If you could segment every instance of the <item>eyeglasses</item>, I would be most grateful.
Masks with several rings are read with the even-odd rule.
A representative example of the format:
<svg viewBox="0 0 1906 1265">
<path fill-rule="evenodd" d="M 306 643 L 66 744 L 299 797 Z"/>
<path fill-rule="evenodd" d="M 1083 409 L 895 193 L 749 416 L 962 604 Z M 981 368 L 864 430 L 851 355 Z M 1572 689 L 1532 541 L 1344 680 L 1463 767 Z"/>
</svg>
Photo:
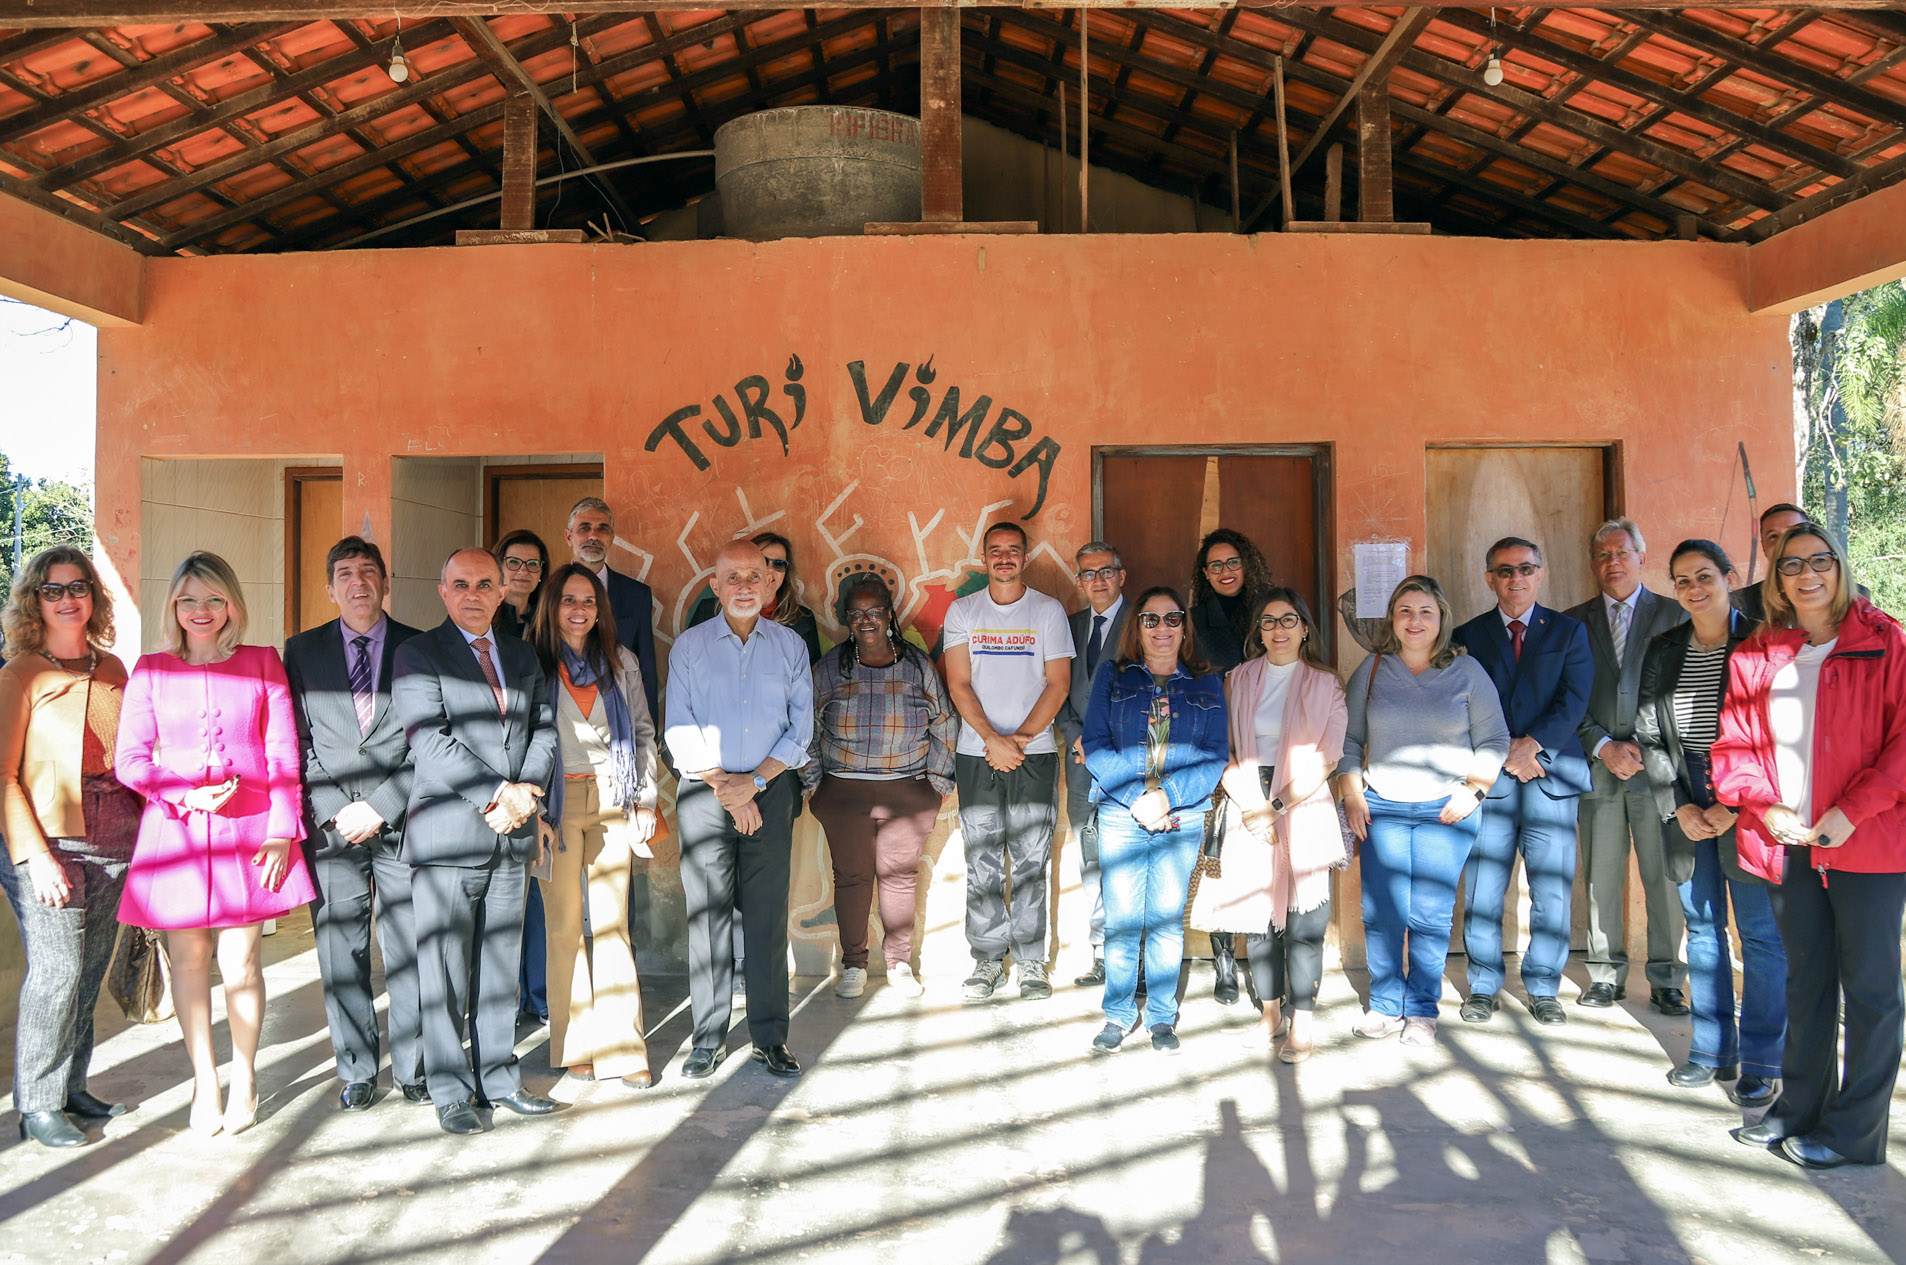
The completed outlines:
<svg viewBox="0 0 1906 1265">
<path fill-rule="evenodd" d="M 201 611 L 215 614 L 226 610 L 229 604 L 226 598 L 213 596 L 202 599 L 187 597 L 180 597 L 175 600 L 177 608 L 188 613 L 195 613 Z"/>
<path fill-rule="evenodd" d="M 1186 617 L 1182 609 L 1168 612 L 1145 612 L 1138 615 L 1138 621 L 1141 627 L 1148 630 L 1157 628 L 1161 622 L 1167 627 L 1176 629 L 1183 625 Z"/>
<path fill-rule="evenodd" d="M 1218 574 L 1243 570 L 1244 562 L 1241 557 L 1232 557 L 1227 559 L 1213 559 L 1206 562 L 1204 569 L 1208 572 Z"/>
<path fill-rule="evenodd" d="M 538 559 L 526 559 L 507 555 L 501 562 L 505 569 L 511 571 L 527 571 L 533 573 L 539 573 L 545 568 L 545 563 Z"/>
<path fill-rule="evenodd" d="M 1291 613 L 1280 616 L 1265 615 L 1260 617 L 1258 625 L 1261 630 L 1268 631 L 1275 629 L 1293 630 L 1301 626 L 1304 622 L 1301 616 L 1295 613 Z"/>
<path fill-rule="evenodd" d="M 1526 562 L 1518 565 L 1504 565 L 1490 569 L 1489 573 L 1498 579 L 1507 580 L 1515 577 L 1530 578 L 1542 570 L 1541 565 Z"/>
<path fill-rule="evenodd" d="M 849 610 L 846 614 L 847 621 L 852 624 L 870 623 L 880 625 L 886 624 L 891 618 L 891 608 L 886 606 L 871 607 Z"/>
<path fill-rule="evenodd" d="M 1083 584 L 1087 584 L 1102 580 L 1109 582 L 1115 580 L 1123 571 L 1122 567 L 1115 565 L 1108 565 L 1093 569 L 1080 570 L 1077 574 L 1077 580 Z"/>
<path fill-rule="evenodd" d="M 39 586 L 37 591 L 41 599 L 48 602 L 58 602 L 66 595 L 76 599 L 85 598 L 92 594 L 93 588 L 91 581 L 81 579 L 62 584 L 49 582 Z"/>
<path fill-rule="evenodd" d="M 789 568 L 789 560 L 784 558 L 779 559 L 775 558 L 765 558 L 766 563 L 769 568 L 778 572 L 786 572 Z"/>
<path fill-rule="evenodd" d="M 1777 569 L 1781 575 L 1796 576 L 1808 568 L 1817 573 L 1824 573 L 1834 569 L 1838 564 L 1838 559 L 1829 551 L 1806 556 L 1784 556 L 1777 562 Z"/>
</svg>

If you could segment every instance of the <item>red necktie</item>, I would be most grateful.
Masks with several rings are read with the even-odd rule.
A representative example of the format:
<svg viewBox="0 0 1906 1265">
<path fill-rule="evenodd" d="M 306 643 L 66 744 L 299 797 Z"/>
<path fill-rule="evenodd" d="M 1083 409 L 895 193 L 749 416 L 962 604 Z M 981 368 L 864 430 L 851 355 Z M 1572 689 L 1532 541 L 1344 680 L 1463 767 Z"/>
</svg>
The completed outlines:
<svg viewBox="0 0 1906 1265">
<path fill-rule="evenodd" d="M 1525 623 L 1519 619 L 1511 619 L 1507 626 L 1511 634 L 1513 654 L 1517 663 L 1519 663 L 1523 647 L 1524 633 L 1526 629 Z"/>
<path fill-rule="evenodd" d="M 478 658 L 483 674 L 493 693 L 499 713 L 506 713 L 506 700 L 504 690 L 495 666 L 489 654 L 491 643 L 488 638 L 480 637 L 473 639 L 470 643 Z"/>
</svg>

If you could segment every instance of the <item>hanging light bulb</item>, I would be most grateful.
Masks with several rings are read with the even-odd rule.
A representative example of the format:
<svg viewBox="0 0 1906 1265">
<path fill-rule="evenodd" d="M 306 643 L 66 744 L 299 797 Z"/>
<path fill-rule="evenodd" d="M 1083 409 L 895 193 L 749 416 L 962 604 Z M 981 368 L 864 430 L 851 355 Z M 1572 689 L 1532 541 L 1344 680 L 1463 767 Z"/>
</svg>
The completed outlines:
<svg viewBox="0 0 1906 1265">
<path fill-rule="evenodd" d="M 389 77 L 396 83 L 403 83 L 410 77 L 411 71 L 401 46 L 401 37 L 393 41 L 388 71 Z"/>
<path fill-rule="evenodd" d="M 1492 87 L 1498 86 L 1504 82 L 1504 72 L 1501 60 L 1493 51 L 1486 63 L 1482 73 L 1482 79 L 1485 84 Z"/>
</svg>

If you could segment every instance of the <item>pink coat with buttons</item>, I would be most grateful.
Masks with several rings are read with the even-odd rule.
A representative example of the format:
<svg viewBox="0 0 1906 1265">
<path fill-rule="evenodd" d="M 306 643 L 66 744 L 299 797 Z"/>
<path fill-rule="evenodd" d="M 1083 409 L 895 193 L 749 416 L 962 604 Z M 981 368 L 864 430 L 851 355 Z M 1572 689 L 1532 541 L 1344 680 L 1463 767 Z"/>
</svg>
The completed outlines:
<svg viewBox="0 0 1906 1265">
<path fill-rule="evenodd" d="M 300 848 L 291 848 L 287 879 L 276 892 L 264 888 L 252 859 L 266 839 L 302 839 L 299 748 L 284 670 L 276 650 L 242 645 L 226 661 L 194 666 L 169 653 L 146 654 L 138 661 L 125 689 L 115 760 L 116 777 L 147 800 L 119 911 L 120 922 L 160 930 L 243 926 L 280 916 L 313 900 L 315 892 Z M 236 775 L 239 788 L 216 814 L 186 809 L 183 796 L 196 787 L 217 784 Z"/>
</svg>

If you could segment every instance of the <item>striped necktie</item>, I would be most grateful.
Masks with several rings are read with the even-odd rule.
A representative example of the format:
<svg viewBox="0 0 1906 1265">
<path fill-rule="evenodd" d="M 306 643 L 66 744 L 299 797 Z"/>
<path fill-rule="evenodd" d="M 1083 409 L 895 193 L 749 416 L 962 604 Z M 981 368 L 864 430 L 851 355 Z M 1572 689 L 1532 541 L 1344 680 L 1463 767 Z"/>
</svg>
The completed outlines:
<svg viewBox="0 0 1906 1265">
<path fill-rule="evenodd" d="M 1625 603 L 1615 603 L 1610 610 L 1610 625 L 1615 659 L 1619 670 L 1623 665 L 1631 613 L 1630 607 Z"/>
<path fill-rule="evenodd" d="M 350 685 L 361 734 L 368 734 L 374 715 L 375 698 L 373 688 L 373 677 L 369 654 L 371 639 L 368 635 L 358 635 L 351 641 L 356 654 L 350 669 Z"/>
<path fill-rule="evenodd" d="M 499 714 L 506 713 L 506 696 L 495 665 L 489 654 L 491 643 L 487 637 L 480 637 L 472 640 L 470 644 L 475 652 L 483 674 L 493 694 Z"/>
</svg>

